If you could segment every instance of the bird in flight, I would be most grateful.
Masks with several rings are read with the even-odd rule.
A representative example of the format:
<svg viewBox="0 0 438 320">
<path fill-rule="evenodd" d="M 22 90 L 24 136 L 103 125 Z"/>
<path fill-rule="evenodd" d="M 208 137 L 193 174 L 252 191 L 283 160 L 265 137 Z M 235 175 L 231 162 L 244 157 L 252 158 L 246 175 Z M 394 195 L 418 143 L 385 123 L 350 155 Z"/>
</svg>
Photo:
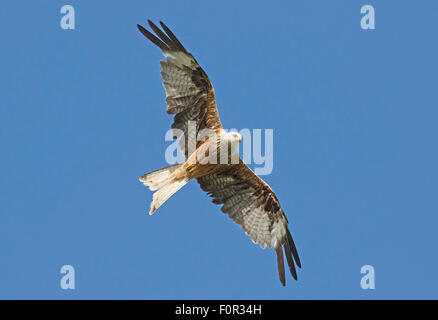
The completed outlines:
<svg viewBox="0 0 438 320">
<path fill-rule="evenodd" d="M 213 203 L 222 205 L 221 211 L 228 215 L 233 221 L 242 227 L 246 234 L 250 236 L 253 242 L 259 244 L 262 248 L 271 247 L 276 251 L 279 279 L 284 287 L 286 283 L 283 250 L 292 276 L 297 281 L 296 266 L 302 268 L 297 250 L 288 227 L 288 221 L 273 190 L 246 165 L 238 155 L 238 147 L 241 137 L 238 133 L 225 131 L 220 121 L 215 99 L 214 89 L 206 73 L 166 25 L 160 21 L 161 29 L 148 19 L 149 26 L 156 35 L 153 34 L 140 25 L 136 26 L 144 36 L 161 49 L 167 61 L 160 61 L 162 78 L 166 93 L 167 113 L 174 115 L 173 129 L 183 133 L 180 142 L 180 146 L 185 156 L 185 162 L 173 165 L 142 175 L 139 180 L 154 192 L 150 210 L 151 215 L 176 192 L 192 179 L 196 179 L 202 190 L 208 193 L 213 199 Z M 207 131 L 202 139 L 197 138 L 199 133 Z"/>
</svg>

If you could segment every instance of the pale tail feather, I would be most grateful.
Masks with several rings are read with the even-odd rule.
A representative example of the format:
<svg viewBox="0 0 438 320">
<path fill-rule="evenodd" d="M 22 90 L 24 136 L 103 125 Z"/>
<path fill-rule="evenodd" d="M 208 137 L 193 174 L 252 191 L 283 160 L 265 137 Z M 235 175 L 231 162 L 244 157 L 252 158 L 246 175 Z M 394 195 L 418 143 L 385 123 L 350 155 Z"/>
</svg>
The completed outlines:
<svg viewBox="0 0 438 320">
<path fill-rule="evenodd" d="M 181 166 L 181 164 L 177 164 L 160 169 L 159 169 L 141 176 L 139 180 L 145 185 L 149 187 L 151 191 L 156 191 L 153 196 L 153 200 L 151 204 L 151 208 L 149 214 L 153 214 L 159 207 L 175 193 L 186 184 L 189 180 L 188 178 L 184 178 L 176 180 L 170 175 Z"/>
<path fill-rule="evenodd" d="M 143 184 L 149 187 L 151 191 L 153 191 L 157 190 L 165 184 L 172 173 L 182 165 L 180 164 L 177 164 L 159 169 L 146 174 L 142 175 L 139 179 Z"/>
<path fill-rule="evenodd" d="M 175 193 L 185 185 L 189 180 L 189 178 L 182 178 L 182 179 L 174 181 L 170 181 L 168 182 L 154 193 L 149 214 L 151 215 L 166 201 Z"/>
</svg>

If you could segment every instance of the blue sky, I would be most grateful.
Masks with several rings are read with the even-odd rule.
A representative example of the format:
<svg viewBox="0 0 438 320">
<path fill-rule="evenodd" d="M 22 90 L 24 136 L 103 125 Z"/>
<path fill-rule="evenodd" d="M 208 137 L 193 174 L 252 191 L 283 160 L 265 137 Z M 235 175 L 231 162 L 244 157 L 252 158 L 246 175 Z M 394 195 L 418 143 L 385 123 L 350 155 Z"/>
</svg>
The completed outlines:
<svg viewBox="0 0 438 320">
<path fill-rule="evenodd" d="M 0 13 L 0 33 L 3 43 L 0 53 L 0 214 L 0 298 L 111 299 L 339 299 L 437 298 L 437 168 L 437 58 L 436 26 L 438 3 L 430 1 L 237 1 L 217 3 L 202 1 L 128 1 L 66 1 L 5 2 Z M 287 274 L 287 287 L 282 287 L 277 277 L 274 251 L 259 249 L 192 181 L 152 216 L 147 215 L 152 193 L 137 180 L 139 175 L 166 165 L 164 136 L 173 119 L 165 113 L 165 96 L 159 73 L 160 52 L 137 31 L 136 23 L 146 24 L 146 19 L 164 20 L 203 67 L 214 84 L 222 122 L 226 128 L 274 128 L 274 169 L 271 175 L 262 177 L 273 187 L 288 217 L 303 264 L 298 283 Z M 60 29 L 60 8 L 67 3 L 76 7 L 76 30 Z M 67 264 L 75 266 L 76 290 L 60 289 L 60 267 Z M 361 5 L 375 5 L 376 30 L 360 29 Z M 375 267 L 375 290 L 362 290 L 360 285 L 362 265 Z"/>
</svg>

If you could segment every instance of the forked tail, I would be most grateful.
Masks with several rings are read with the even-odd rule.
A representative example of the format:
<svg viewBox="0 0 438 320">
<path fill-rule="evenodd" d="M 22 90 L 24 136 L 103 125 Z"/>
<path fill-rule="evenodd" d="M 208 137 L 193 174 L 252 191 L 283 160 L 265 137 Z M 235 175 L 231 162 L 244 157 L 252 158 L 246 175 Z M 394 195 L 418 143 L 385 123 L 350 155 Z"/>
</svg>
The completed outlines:
<svg viewBox="0 0 438 320">
<path fill-rule="evenodd" d="M 145 185 L 149 187 L 154 192 L 150 210 L 149 214 L 152 214 L 166 201 L 175 193 L 185 185 L 190 179 L 187 177 L 177 179 L 171 174 L 175 171 L 182 165 L 181 164 L 177 164 L 160 169 L 159 169 L 141 176 L 139 180 Z"/>
</svg>

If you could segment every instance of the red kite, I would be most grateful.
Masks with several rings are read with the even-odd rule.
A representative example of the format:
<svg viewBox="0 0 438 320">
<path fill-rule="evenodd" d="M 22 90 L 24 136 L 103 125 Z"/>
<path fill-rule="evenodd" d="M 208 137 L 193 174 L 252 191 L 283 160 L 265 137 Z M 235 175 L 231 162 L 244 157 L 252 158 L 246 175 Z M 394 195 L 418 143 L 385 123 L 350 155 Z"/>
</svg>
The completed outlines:
<svg viewBox="0 0 438 320">
<path fill-rule="evenodd" d="M 256 175 L 238 156 L 238 162 L 200 163 L 217 151 L 216 158 L 224 150 L 218 147 L 224 143 L 231 144 L 231 152 L 226 156 L 228 160 L 238 152 L 237 146 L 242 137 L 236 132 L 229 133 L 224 130 L 220 121 L 216 104 L 214 90 L 209 78 L 193 56 L 189 53 L 166 25 L 160 22 L 163 31 L 148 19 L 149 25 L 156 35 L 137 25 L 142 34 L 161 49 L 167 61 L 160 61 L 162 76 L 166 93 L 167 113 L 175 115 L 172 128 L 181 130 L 185 134 L 180 144 L 187 160 L 183 163 L 172 165 L 141 176 L 140 180 L 154 192 L 150 211 L 151 215 L 170 197 L 192 179 L 196 179 L 202 189 L 213 198 L 213 203 L 222 205 L 221 209 L 250 236 L 253 242 L 258 244 L 263 248 L 268 247 L 274 249 L 277 256 L 278 272 L 281 283 L 285 285 L 285 275 L 283 249 L 293 278 L 297 279 L 295 264 L 301 269 L 301 264 L 297 250 L 288 227 L 288 221 L 275 194 L 268 184 Z M 189 134 L 189 121 L 195 123 L 197 133 L 206 129 L 214 133 L 199 141 Z M 186 146 L 193 142 L 197 147 L 190 153 Z"/>
</svg>

